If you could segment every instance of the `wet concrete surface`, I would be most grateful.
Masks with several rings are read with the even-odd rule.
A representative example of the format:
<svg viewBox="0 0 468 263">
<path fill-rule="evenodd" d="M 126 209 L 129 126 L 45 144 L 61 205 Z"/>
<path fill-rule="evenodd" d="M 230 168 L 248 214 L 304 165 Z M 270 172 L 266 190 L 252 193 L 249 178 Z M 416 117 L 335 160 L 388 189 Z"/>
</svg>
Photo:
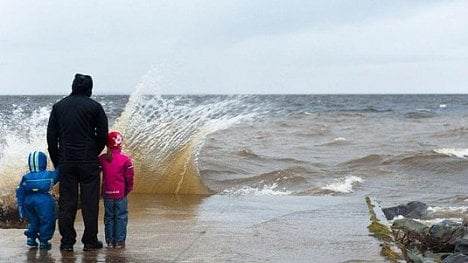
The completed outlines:
<svg viewBox="0 0 468 263">
<path fill-rule="evenodd" d="M 59 250 L 60 236 L 57 230 L 52 241 L 52 249 L 47 251 L 27 248 L 25 238 L 21 229 L 0 229 L 0 262 L 349 262 L 388 262 L 380 255 L 380 242 L 369 234 L 366 226 L 370 224 L 368 210 L 364 197 L 300 196 L 227 196 L 221 195 L 205 196 L 168 196 L 133 194 L 129 197 L 129 220 L 126 249 L 104 249 L 82 252 L 83 245 L 77 241 L 73 252 L 63 252 Z M 83 231 L 83 226 L 80 213 L 78 215 L 76 225 L 79 240 Z M 104 240 L 103 222 L 100 226 L 99 239 Z"/>
</svg>

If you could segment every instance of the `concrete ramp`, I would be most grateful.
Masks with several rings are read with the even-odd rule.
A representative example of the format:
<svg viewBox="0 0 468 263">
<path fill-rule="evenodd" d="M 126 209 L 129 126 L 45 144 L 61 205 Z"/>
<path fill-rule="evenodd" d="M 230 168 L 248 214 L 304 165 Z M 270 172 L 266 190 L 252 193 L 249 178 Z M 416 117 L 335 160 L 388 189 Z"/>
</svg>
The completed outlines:
<svg viewBox="0 0 468 263">
<path fill-rule="evenodd" d="M 389 262 L 381 254 L 381 241 L 369 232 L 369 208 L 364 197 L 334 196 L 227 196 L 221 195 L 205 196 L 167 196 L 131 194 L 129 207 L 130 213 L 127 241 L 127 248 L 123 250 L 105 249 L 88 252 L 82 252 L 82 244 L 76 243 L 74 252 L 59 252 L 60 236 L 57 230 L 52 241 L 52 249 L 47 251 L 26 248 L 25 239 L 21 229 L 0 229 L 0 262 L 52 261 L 57 262 L 226 262 Z M 79 240 L 83 232 L 83 225 L 79 213 L 76 225 Z M 104 241 L 104 229 L 101 223 L 99 238 Z"/>
</svg>

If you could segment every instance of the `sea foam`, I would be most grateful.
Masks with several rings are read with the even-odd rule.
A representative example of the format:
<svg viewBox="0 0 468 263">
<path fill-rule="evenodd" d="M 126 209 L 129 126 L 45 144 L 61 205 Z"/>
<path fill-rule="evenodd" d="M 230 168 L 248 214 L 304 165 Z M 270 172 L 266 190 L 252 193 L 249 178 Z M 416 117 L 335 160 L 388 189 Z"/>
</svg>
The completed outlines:
<svg viewBox="0 0 468 263">
<path fill-rule="evenodd" d="M 335 192 L 344 193 L 349 193 L 353 192 L 353 187 L 359 183 L 361 183 L 364 181 L 361 177 L 350 175 L 352 176 L 348 176 L 334 180 L 335 181 L 322 187 L 321 188 L 321 189 Z"/>
<path fill-rule="evenodd" d="M 433 151 L 436 153 L 443 154 L 449 156 L 457 157 L 460 158 L 464 158 L 468 157 L 468 149 L 464 148 L 442 148 L 438 149 L 434 149 Z"/>
<path fill-rule="evenodd" d="M 46 135 L 46 129 L 50 111 L 50 107 L 40 107 L 29 114 L 25 113 L 21 107 L 17 105 L 12 105 L 13 109 L 12 114 L 13 118 L 9 122 L 2 125 L 2 130 L 5 134 L 3 136 L 0 157 L 0 173 L 2 176 L 2 184 L 0 184 L 0 195 L 9 195 L 13 193 L 22 175 L 28 171 L 27 164 L 27 157 L 29 153 L 36 150 L 40 150 L 47 154 Z M 49 167 L 51 166 L 49 160 Z"/>
<path fill-rule="evenodd" d="M 270 185 L 265 185 L 262 187 L 256 187 L 244 186 L 240 188 L 236 188 L 236 187 L 224 190 L 222 194 L 235 196 L 252 195 L 257 195 L 255 196 L 264 195 L 289 195 L 292 193 L 291 192 L 284 189 L 278 189 L 278 184 L 274 183 Z"/>
</svg>

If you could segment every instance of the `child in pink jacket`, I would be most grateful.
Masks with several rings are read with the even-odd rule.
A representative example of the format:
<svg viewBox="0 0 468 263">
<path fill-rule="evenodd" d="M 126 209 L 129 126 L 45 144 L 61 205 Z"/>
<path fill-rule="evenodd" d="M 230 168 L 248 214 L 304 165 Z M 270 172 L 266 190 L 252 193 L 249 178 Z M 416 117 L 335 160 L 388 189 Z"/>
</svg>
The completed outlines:
<svg viewBox="0 0 468 263">
<path fill-rule="evenodd" d="M 128 219 L 128 204 L 127 195 L 133 190 L 134 176 L 134 171 L 131 158 L 121 152 L 123 137 L 121 133 L 117 131 L 113 131 L 108 134 L 106 146 L 107 146 L 107 153 L 103 154 L 99 157 L 103 172 L 102 193 L 104 200 L 105 213 L 104 217 L 105 231 L 105 238 L 109 248 L 125 248 L 125 244 Z"/>
</svg>

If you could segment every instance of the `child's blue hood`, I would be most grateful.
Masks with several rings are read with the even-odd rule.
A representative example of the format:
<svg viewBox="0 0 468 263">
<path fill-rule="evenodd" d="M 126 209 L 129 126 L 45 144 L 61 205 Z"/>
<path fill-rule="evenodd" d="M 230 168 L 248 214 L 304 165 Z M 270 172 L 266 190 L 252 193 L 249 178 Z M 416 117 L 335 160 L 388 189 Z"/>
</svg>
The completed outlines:
<svg viewBox="0 0 468 263">
<path fill-rule="evenodd" d="M 30 152 L 28 159 L 29 170 L 32 172 L 37 172 L 41 171 L 46 170 L 47 164 L 47 158 L 46 154 L 40 151 L 35 151 L 31 153 Z"/>
</svg>

